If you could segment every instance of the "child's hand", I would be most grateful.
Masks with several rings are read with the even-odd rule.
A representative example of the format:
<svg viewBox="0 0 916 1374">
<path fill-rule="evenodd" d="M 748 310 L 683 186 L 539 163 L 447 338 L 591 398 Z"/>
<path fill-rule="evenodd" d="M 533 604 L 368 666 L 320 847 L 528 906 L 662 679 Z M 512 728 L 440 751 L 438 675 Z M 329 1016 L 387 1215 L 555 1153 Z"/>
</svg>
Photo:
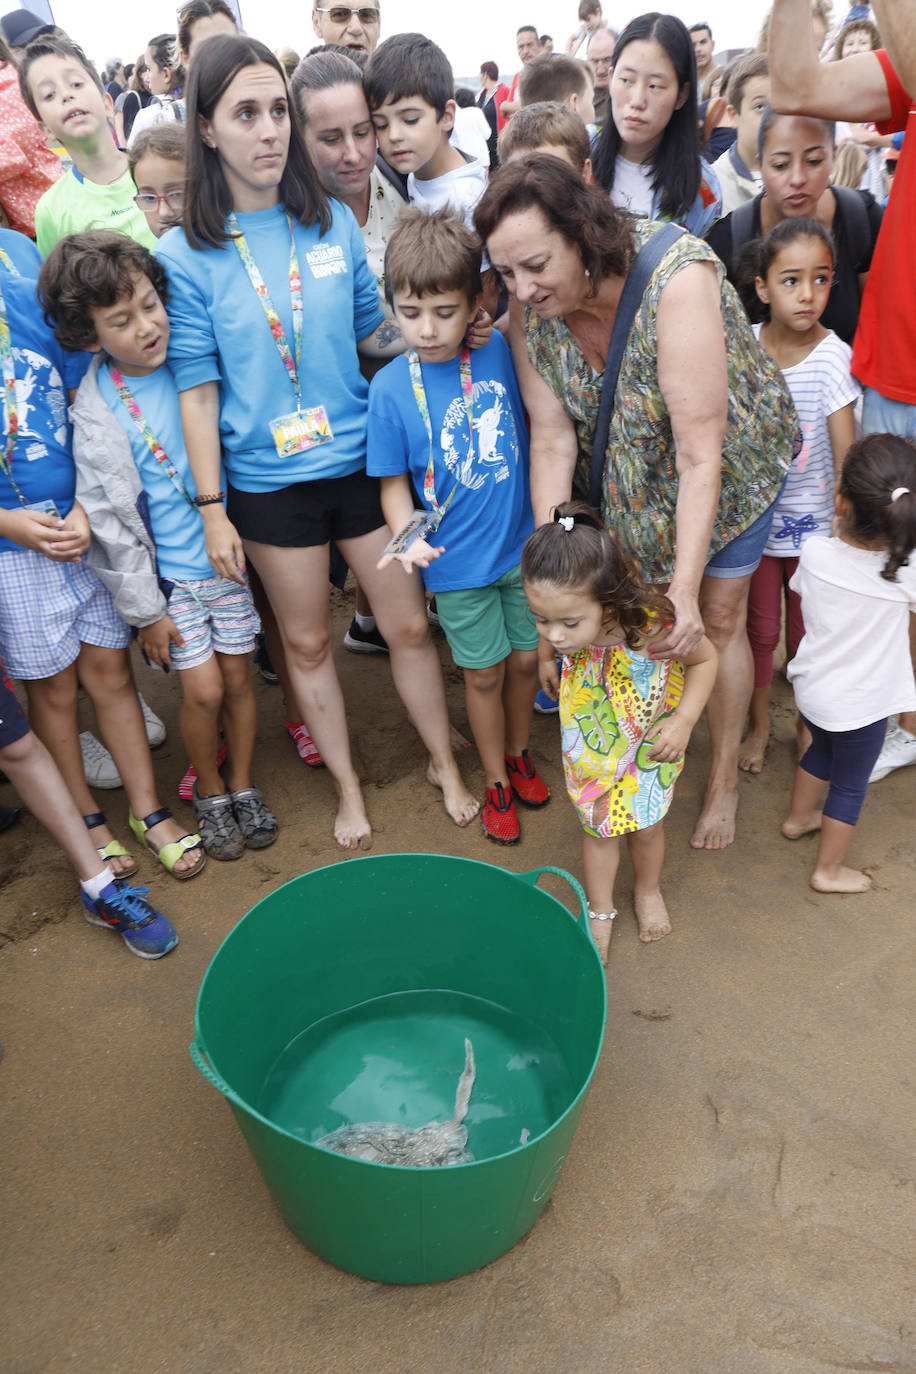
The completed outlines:
<svg viewBox="0 0 916 1374">
<path fill-rule="evenodd" d="M 538 672 L 541 688 L 554 700 L 558 699 L 560 683 L 560 676 L 555 653 L 551 646 L 543 639 L 538 645 Z"/>
<path fill-rule="evenodd" d="M 171 643 L 180 648 L 185 647 L 185 642 L 172 618 L 167 615 L 152 624 L 138 630 L 138 642 L 141 649 L 152 663 L 163 668 L 170 666 L 171 660 Z"/>
<path fill-rule="evenodd" d="M 408 574 L 412 574 L 414 566 L 424 568 L 445 552 L 445 546 L 430 546 L 424 539 L 415 539 L 403 553 L 397 554 L 385 554 L 378 562 L 377 569 L 382 570 L 393 561 L 398 561 Z"/>
<path fill-rule="evenodd" d="M 466 335 L 467 346 L 471 349 L 478 349 L 488 342 L 494 330 L 494 321 L 485 308 L 481 306 L 468 328 Z"/>
<path fill-rule="evenodd" d="M 88 538 L 84 538 L 83 530 L 72 528 L 59 516 L 35 510 L 21 509 L 8 509 L 4 512 L 3 534 L 14 543 L 38 553 L 54 561 L 80 561 L 80 555 L 88 546 Z"/>
<path fill-rule="evenodd" d="M 691 727 L 674 712 L 651 727 L 648 735 L 653 746 L 649 752 L 649 758 L 658 762 L 676 762 L 683 757 L 691 732 Z"/>
<path fill-rule="evenodd" d="M 68 558 L 73 561 L 79 561 L 81 555 L 87 551 L 91 542 L 91 532 L 88 517 L 80 503 L 75 500 L 71 509 L 64 521 L 64 530 L 70 537 L 66 543 L 72 545 L 72 552 L 66 553 L 59 552 L 57 556 Z"/>
</svg>

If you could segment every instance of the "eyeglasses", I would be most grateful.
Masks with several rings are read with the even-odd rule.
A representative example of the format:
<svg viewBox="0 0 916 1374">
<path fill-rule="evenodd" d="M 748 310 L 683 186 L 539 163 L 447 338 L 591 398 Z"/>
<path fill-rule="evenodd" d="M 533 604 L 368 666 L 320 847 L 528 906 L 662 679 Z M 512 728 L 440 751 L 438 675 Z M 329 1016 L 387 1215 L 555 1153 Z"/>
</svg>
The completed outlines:
<svg viewBox="0 0 916 1374">
<path fill-rule="evenodd" d="M 600 58 L 591 58 L 587 59 L 589 63 L 596 71 L 603 67 L 609 70 L 612 68 L 613 62 L 612 57 L 604 57 Z"/>
<path fill-rule="evenodd" d="M 324 8 L 316 7 L 317 12 L 328 15 L 331 21 L 336 24 L 349 24 L 352 16 L 357 15 L 361 23 L 365 26 L 378 24 L 380 18 L 378 9 L 365 7 L 357 8 L 338 6 Z"/>
<path fill-rule="evenodd" d="M 145 213 L 157 212 L 160 204 L 164 202 L 169 209 L 176 213 L 182 212 L 185 204 L 185 189 L 173 189 L 160 196 L 150 193 L 138 193 L 132 199 L 139 209 Z"/>
</svg>

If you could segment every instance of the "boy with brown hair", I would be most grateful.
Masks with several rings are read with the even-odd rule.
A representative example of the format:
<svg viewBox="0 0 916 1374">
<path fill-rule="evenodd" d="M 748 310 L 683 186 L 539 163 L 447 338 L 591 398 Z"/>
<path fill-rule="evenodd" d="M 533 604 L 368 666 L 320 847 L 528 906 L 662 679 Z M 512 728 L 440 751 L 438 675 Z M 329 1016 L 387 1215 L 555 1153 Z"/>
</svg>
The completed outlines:
<svg viewBox="0 0 916 1374">
<path fill-rule="evenodd" d="M 526 106 L 505 126 L 499 138 L 498 146 L 499 160 L 504 163 L 530 152 L 542 152 L 555 155 L 567 161 L 590 184 L 592 180 L 590 139 L 581 118 L 566 106 L 546 101 Z"/>
<path fill-rule="evenodd" d="M 722 218 L 760 193 L 762 183 L 757 143 L 760 118 L 770 99 L 769 61 L 766 53 L 753 52 L 738 61 L 732 70 L 726 90 L 727 114 L 737 128 L 737 140 L 712 164 L 720 183 L 722 199 Z"/>
<path fill-rule="evenodd" d="M 555 102 L 565 105 L 580 117 L 585 125 L 594 124 L 594 77 L 587 63 L 571 57 L 556 54 L 537 57 L 522 70 L 519 78 L 518 95 L 521 108 L 540 102 Z"/>
</svg>

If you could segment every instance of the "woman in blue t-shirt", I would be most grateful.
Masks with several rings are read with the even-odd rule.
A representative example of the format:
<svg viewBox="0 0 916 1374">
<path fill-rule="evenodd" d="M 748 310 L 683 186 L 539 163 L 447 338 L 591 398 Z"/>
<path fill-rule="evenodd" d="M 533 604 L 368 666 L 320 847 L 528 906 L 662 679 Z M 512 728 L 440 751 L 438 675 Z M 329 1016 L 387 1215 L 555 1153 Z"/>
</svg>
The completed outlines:
<svg viewBox="0 0 916 1374">
<path fill-rule="evenodd" d="M 241 581 L 247 556 L 257 570 L 276 616 L 299 709 L 340 793 L 334 835 L 343 848 L 369 847 L 371 830 L 350 752 L 343 699 L 330 651 L 329 548 L 334 541 L 370 598 L 381 631 L 389 644 L 394 682 L 431 755 L 428 778 L 443 789 L 446 808 L 457 824 L 467 824 L 478 809 L 453 760 L 439 659 L 429 637 L 420 579 L 406 579 L 390 566 L 380 573 L 376 567 L 388 539 L 376 482 L 365 473 L 367 390 L 357 355 L 385 353 L 385 324 L 356 221 L 348 208 L 325 196 L 310 161 L 280 63 L 263 44 L 239 35 L 208 40 L 194 59 L 188 86 L 188 192 L 183 229 L 172 229 L 157 248 L 169 274 L 170 361 L 181 395 L 182 422 L 204 522 L 208 556 L 215 571 Z M 220 489 L 221 463 L 226 473 L 227 504 Z"/>
</svg>

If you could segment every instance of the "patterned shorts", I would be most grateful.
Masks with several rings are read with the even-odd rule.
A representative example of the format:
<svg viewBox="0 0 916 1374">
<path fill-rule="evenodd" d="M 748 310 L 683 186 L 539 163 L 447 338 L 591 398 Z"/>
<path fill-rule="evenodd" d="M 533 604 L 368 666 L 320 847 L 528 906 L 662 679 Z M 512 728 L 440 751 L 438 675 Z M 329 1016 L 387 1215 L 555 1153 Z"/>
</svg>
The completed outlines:
<svg viewBox="0 0 916 1374">
<path fill-rule="evenodd" d="M 11 677 L 23 680 L 43 680 L 65 670 L 77 659 L 82 643 L 101 648 L 123 649 L 130 643 L 131 630 L 118 614 L 111 596 L 93 571 L 84 563 L 57 563 L 30 549 L 0 551 L 0 654 Z"/>
<path fill-rule="evenodd" d="M 215 653 L 244 655 L 252 651 L 260 624 L 247 583 L 243 586 L 231 580 L 215 576 L 207 579 L 176 582 L 169 597 L 168 612 L 185 641 L 185 648 L 171 645 L 171 664 L 179 671 L 203 666 Z"/>
</svg>

